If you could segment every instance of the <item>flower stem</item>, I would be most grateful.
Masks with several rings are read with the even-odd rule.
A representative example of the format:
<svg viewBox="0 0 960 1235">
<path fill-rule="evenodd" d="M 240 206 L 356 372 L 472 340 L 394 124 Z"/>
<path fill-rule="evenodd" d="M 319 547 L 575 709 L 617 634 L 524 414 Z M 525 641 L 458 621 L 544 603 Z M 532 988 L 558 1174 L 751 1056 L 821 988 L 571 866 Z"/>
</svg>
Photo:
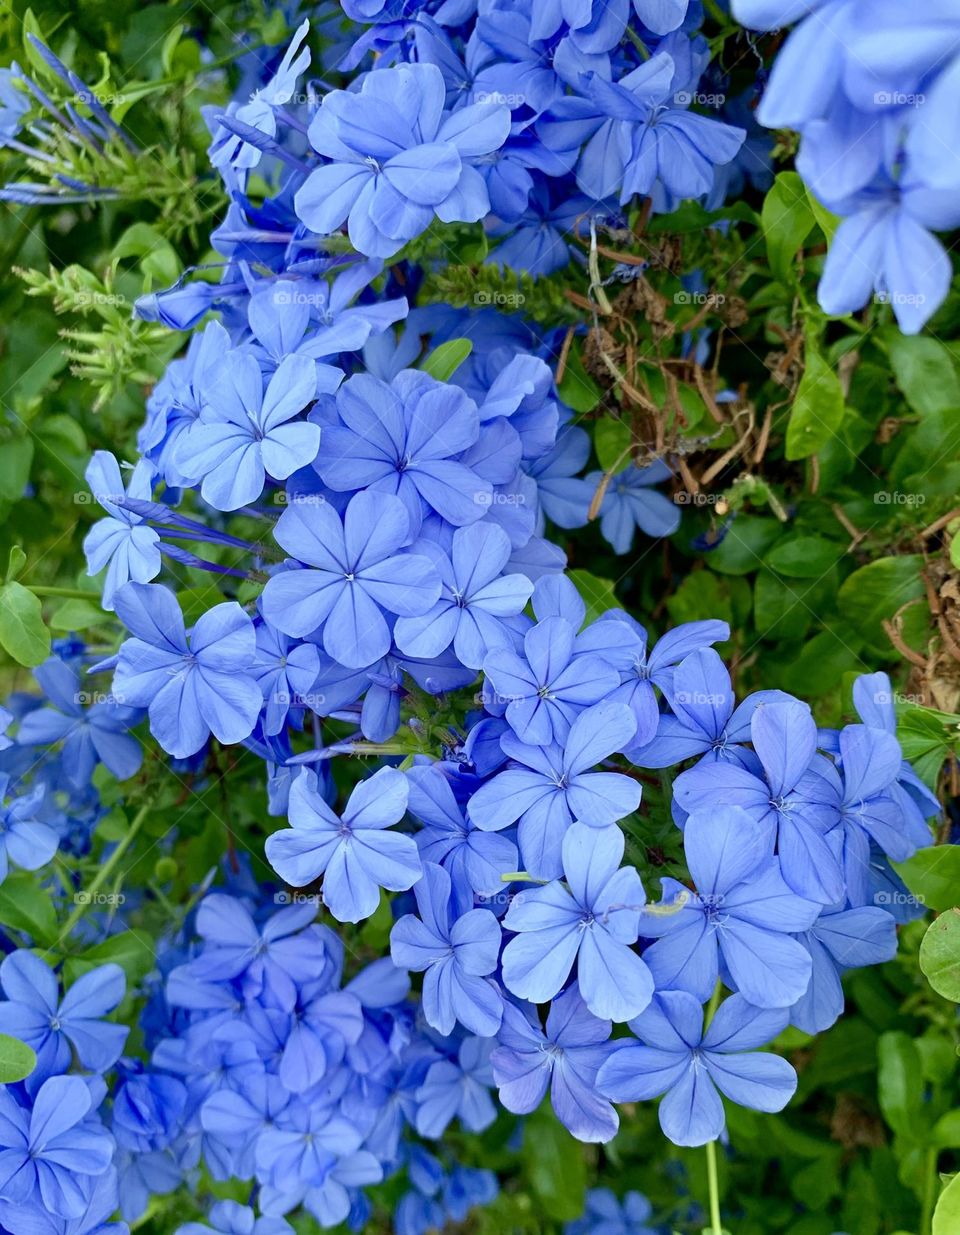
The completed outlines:
<svg viewBox="0 0 960 1235">
<path fill-rule="evenodd" d="M 150 810 L 149 804 L 144 804 L 135 816 L 127 832 L 116 845 L 113 851 L 97 872 L 89 886 L 85 890 L 85 897 L 75 907 L 65 922 L 60 938 L 66 939 L 80 920 L 93 900 L 94 896 L 110 877 L 142 826 Z"/>
<path fill-rule="evenodd" d="M 717 1161 L 717 1141 L 707 1142 L 706 1147 L 710 1217 L 710 1227 L 711 1235 L 723 1235 L 723 1230 L 720 1212 L 718 1172 Z"/>
<path fill-rule="evenodd" d="M 98 593 L 79 589 L 62 587 L 33 585 L 27 584 L 28 589 L 39 597 L 59 597 L 89 601 L 98 607 L 100 598 Z"/>
<path fill-rule="evenodd" d="M 928 1150 L 925 1163 L 925 1184 L 920 1226 L 920 1235 L 931 1235 L 934 1205 L 937 1193 L 938 1175 L 937 1169 L 938 1161 L 938 1151 L 933 1148 Z"/>
</svg>

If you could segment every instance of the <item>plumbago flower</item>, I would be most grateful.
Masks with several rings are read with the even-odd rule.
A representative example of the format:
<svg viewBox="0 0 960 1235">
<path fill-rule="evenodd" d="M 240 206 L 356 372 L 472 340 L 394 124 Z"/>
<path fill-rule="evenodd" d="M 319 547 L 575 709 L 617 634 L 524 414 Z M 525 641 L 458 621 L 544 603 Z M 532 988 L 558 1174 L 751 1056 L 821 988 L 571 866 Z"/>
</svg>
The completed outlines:
<svg viewBox="0 0 960 1235">
<path fill-rule="evenodd" d="M 51 705 L 28 712 L 21 721 L 17 737 L 19 745 L 30 746 L 60 743 L 60 761 L 65 777 L 79 790 L 88 785 L 99 761 L 120 781 L 134 776 L 142 764 L 143 749 L 141 743 L 127 732 L 142 716 L 142 711 L 107 698 L 98 700 L 88 707 L 84 706 L 85 693 L 74 670 L 58 658 L 51 658 L 33 670 L 34 676 Z"/>
<path fill-rule="evenodd" d="M 85 477 L 93 495 L 109 517 L 97 522 L 86 535 L 83 545 L 88 565 L 87 573 L 92 576 L 107 568 L 102 590 L 102 606 L 110 611 L 117 588 L 129 581 L 148 583 L 161 571 L 161 560 L 158 532 L 147 526 L 142 517 L 117 504 L 127 497 L 151 501 L 154 469 L 149 460 L 141 459 L 131 474 L 125 491 L 117 458 L 107 451 L 96 451 L 86 469 Z"/>
<path fill-rule="evenodd" d="M 784 880 L 799 895 L 828 905 L 844 898 L 844 878 L 834 829 L 839 821 L 831 767 L 817 757 L 817 728 L 808 707 L 796 700 L 788 702 L 765 702 L 756 708 L 750 722 L 750 733 L 759 766 L 725 761 L 701 764 L 678 777 L 674 787 L 676 801 L 685 811 L 698 812 L 717 806 L 735 806 L 745 811 L 764 831 L 769 854 L 777 851 Z"/>
<path fill-rule="evenodd" d="M 7 773 L 0 771 L 0 884 L 6 879 L 11 864 L 26 870 L 37 870 L 51 860 L 58 849 L 59 839 L 53 828 L 39 818 L 45 795 L 44 785 L 38 784 L 27 793 L 19 796 L 9 796 L 11 779 Z"/>
<path fill-rule="evenodd" d="M 128 583 L 116 595 L 116 613 L 133 636 L 121 645 L 113 680 L 114 696 L 125 704 L 147 707 L 151 731 L 167 752 L 179 759 L 198 752 L 212 732 L 221 742 L 236 742 L 250 736 L 264 700 L 253 674 L 256 640 L 252 619 L 234 602 L 221 603 L 204 613 L 188 633 L 176 597 L 165 586 Z"/>
<path fill-rule="evenodd" d="M 528 1114 L 538 1107 L 549 1087 L 552 1106 L 561 1122 L 580 1140 L 588 1142 L 611 1140 L 620 1126 L 616 1111 L 597 1093 L 597 1072 L 616 1046 L 610 1040 L 611 1022 L 594 1016 L 586 1006 L 575 982 L 552 1002 L 544 1031 L 531 1010 L 529 1015 L 510 1002 L 504 1005 L 503 1022 L 497 1034 L 498 1045 L 490 1057 L 502 1104 L 516 1114 Z"/>
<path fill-rule="evenodd" d="M 480 433 L 480 415 L 474 402 L 463 392 L 416 370 L 403 370 L 390 384 L 361 373 L 346 381 L 335 398 L 335 417 L 323 430 L 321 448 L 314 465 L 326 486 L 338 492 L 353 493 L 359 491 L 397 495 L 407 510 L 411 537 L 418 534 L 423 519 L 431 510 L 456 527 L 483 519 L 492 501 L 492 485 L 459 456 L 477 443 Z"/>
<path fill-rule="evenodd" d="M 38 1062 L 27 1080 L 27 1087 L 34 1093 L 48 1077 L 64 1072 L 69 1068 L 74 1052 L 83 1068 L 100 1073 L 110 1068 L 119 1057 L 129 1032 L 128 1026 L 107 1023 L 102 1018 L 121 1002 L 125 989 L 124 973 L 115 963 L 100 966 L 80 976 L 60 1000 L 58 979 L 50 967 L 30 952 L 19 951 L 6 956 L 0 967 L 0 984 L 7 999 L 0 1001 L 0 1016 L 6 1032 L 20 1039 L 34 1050 Z"/>
<path fill-rule="evenodd" d="M 564 1226 L 564 1235 L 658 1235 L 655 1229 L 647 1223 L 653 1214 L 653 1208 L 649 1200 L 642 1194 L 634 1190 L 628 1191 L 620 1202 L 612 1191 L 606 1188 L 594 1188 L 586 1194 L 584 1216 Z"/>
<path fill-rule="evenodd" d="M 865 906 L 856 908 L 836 907 L 825 909 L 809 929 L 797 937 L 810 953 L 813 964 L 810 981 L 806 992 L 790 1010 L 790 1022 L 805 1032 L 815 1034 L 824 1031 L 834 1024 L 843 1012 L 845 1000 L 840 977 L 846 970 L 880 963 L 893 958 L 897 949 L 896 922 L 892 915 L 879 907 Z"/>
<path fill-rule="evenodd" d="M 811 955 L 790 935 L 813 926 L 821 907 L 794 894 L 782 878 L 779 860 L 771 854 L 766 828 L 740 808 L 716 806 L 688 818 L 684 832 L 685 857 L 698 893 L 694 894 L 669 877 L 661 880 L 665 896 L 672 895 L 675 911 L 662 916 L 644 914 L 638 931 L 657 940 L 643 955 L 659 989 L 681 987 L 705 1003 L 717 983 L 721 959 L 736 988 L 757 1008 L 787 1008 L 803 996 L 811 979 Z"/>
<path fill-rule="evenodd" d="M 672 474 L 670 469 L 661 459 L 643 468 L 632 465 L 610 480 L 600 505 L 600 532 L 619 555 L 630 552 L 636 528 L 654 539 L 670 535 L 678 529 L 680 522 L 680 509 L 668 498 L 651 487 L 669 478 Z M 592 495 L 604 478 L 603 472 L 588 473 L 585 479 Z"/>
<path fill-rule="evenodd" d="M 80 1077 L 54 1076 L 43 1082 L 30 1105 L 21 1105 L 9 1087 L 0 1087 L 0 1197 L 25 1210 L 38 1206 L 62 1219 L 79 1218 L 86 1210 L 95 1179 L 108 1171 L 114 1152 L 114 1141 L 96 1118 L 87 1118 L 93 1104 L 90 1088 Z"/>
<path fill-rule="evenodd" d="M 556 879 L 562 872 L 560 854 L 563 837 L 574 819 L 596 828 L 606 828 L 638 808 L 641 795 L 640 783 L 621 773 L 590 770 L 629 744 L 636 727 L 631 711 L 623 705 L 604 701 L 578 714 L 563 745 L 536 746 L 520 741 L 513 733 L 504 733 L 499 742 L 511 765 L 483 785 L 469 798 L 469 815 L 478 828 L 488 831 L 503 829 L 519 821 L 518 837 L 524 868 L 537 878 Z"/>
<path fill-rule="evenodd" d="M 407 808 L 408 790 L 406 777 L 394 769 L 384 768 L 355 787 L 341 816 L 337 816 L 318 793 L 317 776 L 309 770 L 303 770 L 291 786 L 289 814 L 292 827 L 273 834 L 266 840 L 266 856 L 282 878 L 295 887 L 303 887 L 324 874 L 323 900 L 337 920 L 354 922 L 371 915 L 377 908 L 381 887 L 398 892 L 412 887 L 422 875 L 422 865 L 413 838 L 388 829 L 402 818 Z"/>
<path fill-rule="evenodd" d="M 638 938 L 645 897 L 638 873 L 631 867 L 620 867 L 625 845 L 623 833 L 617 828 L 593 829 L 576 822 L 568 830 L 561 845 L 565 884 L 556 879 L 542 887 L 517 893 L 504 918 L 504 928 L 517 933 L 504 950 L 502 961 L 503 979 L 508 991 L 538 1004 L 551 1000 L 563 987 L 576 960 L 580 991 L 588 1009 L 596 1016 L 622 1022 L 638 1014 L 650 1001 L 654 984 L 649 969 L 632 947 Z"/>
<path fill-rule="evenodd" d="M 726 1119 L 718 1090 L 740 1106 L 773 1113 L 782 1110 L 797 1089 L 797 1077 L 791 1065 L 781 1057 L 753 1050 L 771 1041 L 786 1027 L 787 1013 L 755 1008 L 740 994 L 726 998 L 705 1030 L 702 1003 L 685 991 L 660 991 L 648 1009 L 629 1024 L 639 1041 L 621 1045 L 601 1067 L 597 1079 L 599 1091 L 615 1101 L 639 1101 L 665 1095 L 659 1107 L 659 1122 L 666 1136 L 677 1145 L 698 1146 L 720 1137 Z"/>
<path fill-rule="evenodd" d="M 495 692 L 497 703 L 505 703 L 505 718 L 520 741 L 537 746 L 565 743 L 574 719 L 583 708 L 599 702 L 619 685 L 619 672 L 597 654 L 576 654 L 576 627 L 564 617 L 553 616 L 541 621 L 524 635 L 522 656 L 509 649 L 496 649 L 485 657 L 482 671 Z"/>
<path fill-rule="evenodd" d="M 405 507 L 398 497 L 364 491 L 352 497 L 342 517 L 325 502 L 295 501 L 281 516 L 273 532 L 278 544 L 308 569 L 292 569 L 275 575 L 268 581 L 262 596 L 262 611 L 269 622 L 288 635 L 300 637 L 320 631 L 324 649 L 338 663 L 349 668 L 365 668 L 384 656 L 391 646 L 391 632 L 383 613 L 412 617 L 429 611 L 440 596 L 441 580 L 430 560 L 413 552 L 401 552 L 410 542 L 410 521 Z"/>
<path fill-rule="evenodd" d="M 260 498 L 267 475 L 282 481 L 315 458 L 320 442 L 320 427 L 308 422 L 289 423 L 313 401 L 317 392 L 316 365 L 307 357 L 292 355 L 285 357 L 265 387 L 258 361 L 250 354 L 234 352 L 225 357 L 213 374 L 199 418 L 179 437 L 173 461 L 180 472 L 194 483 L 201 481 L 201 496 L 216 510 L 233 511 Z"/>
<path fill-rule="evenodd" d="M 463 910 L 472 908 L 475 896 L 491 897 L 503 891 L 502 873 L 517 869 L 518 852 L 516 844 L 506 836 L 492 834 L 477 827 L 457 801 L 450 783 L 440 768 L 435 765 L 412 767 L 407 774 L 409 789 L 408 807 L 410 814 L 424 825 L 416 834 L 415 840 L 422 859 L 442 866 L 450 876 L 452 904 Z"/>
<path fill-rule="evenodd" d="M 453 911 L 450 875 L 441 867 L 427 861 L 414 891 L 420 917 L 409 914 L 399 919 L 392 929 L 390 938 L 391 956 L 398 967 L 424 973 L 422 998 L 424 1015 L 428 1023 L 443 1034 L 450 1034 L 458 1020 L 469 1031 L 488 1037 L 496 1033 L 500 1025 L 503 1005 L 496 986 L 485 978 L 497 968 L 502 932 L 494 914 L 486 909 L 473 909 L 456 917 Z"/>
<path fill-rule="evenodd" d="M 685 657 L 674 669 L 667 695 L 672 711 L 660 714 L 655 738 L 645 744 L 631 747 L 626 753 L 633 763 L 646 768 L 664 768 L 700 755 L 702 764 L 729 760 L 750 767 L 746 748 L 751 739 L 751 722 L 756 708 L 762 703 L 789 701 L 789 696 L 777 691 L 760 691 L 750 695 L 736 708 L 729 674 L 720 657 L 713 648 L 701 648 Z"/>
<path fill-rule="evenodd" d="M 524 574 L 503 574 L 512 553 L 512 546 L 506 533 L 494 524 L 481 523 L 457 529 L 453 536 L 450 557 L 430 548 L 430 542 L 419 542 L 419 547 L 434 560 L 442 582 L 441 597 L 433 608 L 421 616 L 399 619 L 394 629 L 394 641 L 403 653 L 425 659 L 439 655 L 452 645 L 458 661 L 470 668 L 479 669 L 490 650 L 511 645 L 513 631 L 503 620 L 517 617 L 523 610 L 535 586 Z"/>
<path fill-rule="evenodd" d="M 480 220 L 491 207 L 484 180 L 472 163 L 502 146 L 510 131 L 510 110 L 498 104 L 475 103 L 450 114 L 444 113 L 445 87 L 441 71 L 430 63 L 381 70 L 365 77 L 359 92 L 330 91 L 309 127 L 311 146 L 330 161 L 312 172 L 294 199 L 298 215 L 310 229 L 322 235 L 331 234 L 346 221 L 352 245 L 367 256 L 388 257 L 427 228 L 435 216 L 444 222 Z"/>
</svg>

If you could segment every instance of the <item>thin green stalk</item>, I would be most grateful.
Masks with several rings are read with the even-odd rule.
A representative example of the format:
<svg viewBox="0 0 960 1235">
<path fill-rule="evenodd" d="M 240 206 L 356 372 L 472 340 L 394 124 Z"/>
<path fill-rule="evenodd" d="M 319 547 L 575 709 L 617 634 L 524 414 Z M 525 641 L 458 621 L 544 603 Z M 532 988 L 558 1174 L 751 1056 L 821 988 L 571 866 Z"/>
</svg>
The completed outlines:
<svg viewBox="0 0 960 1235">
<path fill-rule="evenodd" d="M 936 1148 L 932 1148 L 927 1151 L 925 1162 L 925 1184 L 921 1216 L 920 1235 L 931 1235 L 933 1216 L 937 1193 L 937 1187 L 939 1179 L 937 1168 L 938 1162 L 938 1152 Z"/>
<path fill-rule="evenodd" d="M 39 597 L 59 597 L 89 601 L 95 605 L 99 605 L 99 597 L 97 593 L 78 589 L 53 586 L 46 586 L 26 584 L 27 588 Z"/>
<path fill-rule="evenodd" d="M 719 1196 L 718 1168 L 717 1163 L 716 1141 L 709 1141 L 706 1146 L 710 1215 L 711 1235 L 723 1235 L 723 1228 L 721 1220 Z"/>
<path fill-rule="evenodd" d="M 715 0 L 703 0 L 703 6 L 706 12 L 722 25 L 729 25 L 729 16 L 725 14 Z"/>
<path fill-rule="evenodd" d="M 718 1169 L 717 1158 L 717 1141 L 709 1141 L 706 1146 L 710 1218 L 711 1226 L 711 1235 L 724 1235 L 720 1212 Z M 710 1024 L 719 1006 L 722 992 L 722 982 L 718 979 L 705 1013 L 704 1022 L 704 1033 Z"/>
<path fill-rule="evenodd" d="M 65 922 L 60 938 L 67 938 L 84 914 L 98 891 L 110 877 L 142 826 L 150 810 L 149 804 L 144 804 L 136 814 L 127 832 L 116 845 L 109 858 L 100 868 L 89 886 L 85 889 L 86 897 L 83 902 L 77 904 Z"/>
</svg>

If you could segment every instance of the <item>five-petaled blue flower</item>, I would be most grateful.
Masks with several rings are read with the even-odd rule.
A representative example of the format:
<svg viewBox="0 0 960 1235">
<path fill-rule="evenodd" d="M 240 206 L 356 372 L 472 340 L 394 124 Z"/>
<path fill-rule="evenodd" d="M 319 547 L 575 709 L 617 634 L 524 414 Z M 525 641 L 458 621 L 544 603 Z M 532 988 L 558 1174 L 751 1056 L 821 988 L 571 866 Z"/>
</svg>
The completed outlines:
<svg viewBox="0 0 960 1235">
<path fill-rule="evenodd" d="M 394 769 L 384 767 L 354 788 L 341 817 L 336 814 L 318 793 L 316 774 L 305 769 L 294 782 L 290 792 L 289 816 L 292 827 L 272 834 L 266 841 L 266 856 L 280 876 L 293 886 L 303 887 L 323 874 L 323 901 L 337 920 L 355 922 L 370 916 L 378 908 L 380 888 L 398 891 L 412 887 L 423 871 L 416 844 L 410 836 L 388 829 L 405 815 L 408 797 L 406 776 Z"/>
</svg>

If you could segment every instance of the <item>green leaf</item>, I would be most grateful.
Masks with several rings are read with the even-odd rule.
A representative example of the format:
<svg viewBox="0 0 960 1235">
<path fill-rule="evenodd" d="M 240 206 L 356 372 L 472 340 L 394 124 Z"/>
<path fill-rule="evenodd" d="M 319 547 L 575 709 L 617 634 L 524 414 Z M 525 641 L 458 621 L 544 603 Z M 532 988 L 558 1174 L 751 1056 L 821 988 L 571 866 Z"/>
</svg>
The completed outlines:
<svg viewBox="0 0 960 1235">
<path fill-rule="evenodd" d="M 10 550 L 8 558 L 8 562 L 6 574 L 6 581 L 12 581 L 18 579 L 27 561 L 26 555 L 19 545 L 14 545 Z"/>
<path fill-rule="evenodd" d="M 35 940 L 47 944 L 57 939 L 57 920 L 53 902 L 48 892 L 41 888 L 32 874 L 14 871 L 0 885 L 0 924 L 15 930 L 25 932 Z"/>
<path fill-rule="evenodd" d="M 761 224 L 765 239 L 771 269 L 778 280 L 789 285 L 795 283 L 794 258 L 817 223 L 801 177 L 794 172 L 784 172 L 779 174 L 765 198 L 761 214 Z"/>
<path fill-rule="evenodd" d="M 438 346 L 425 358 L 421 366 L 422 370 L 437 380 L 443 382 L 447 381 L 472 352 L 473 344 L 469 339 L 459 338 L 450 340 Z"/>
<path fill-rule="evenodd" d="M 829 245 L 841 220 L 839 216 L 835 215 L 819 202 L 808 186 L 806 190 L 808 204 Z"/>
<path fill-rule="evenodd" d="M 20 499 L 28 482 L 34 453 L 34 444 L 32 438 L 22 436 L 0 443 L 0 501 L 14 502 Z"/>
<path fill-rule="evenodd" d="M 960 717 L 951 717 L 945 721 L 944 714 L 918 706 L 910 706 L 899 715 L 897 733 L 905 758 L 909 760 L 922 780 L 932 789 L 936 786 L 938 775 L 945 759 L 951 753 L 955 739 L 951 740 L 946 724 L 952 725 L 955 733 L 960 732 Z"/>
<path fill-rule="evenodd" d="M 17 1039 L 6 1034 L 0 1033 L 0 1084 L 7 1085 L 22 1080 L 31 1074 L 35 1067 L 37 1061 L 35 1053 L 31 1047 Z"/>
<path fill-rule="evenodd" d="M 140 982 L 151 970 L 157 961 L 151 938 L 131 929 L 120 934 L 112 936 L 101 943 L 85 949 L 82 956 L 69 958 L 64 966 L 68 981 L 72 981 L 95 967 L 111 962 L 120 966 L 124 971 L 130 984 Z"/>
<path fill-rule="evenodd" d="M 602 390 L 584 368 L 579 348 L 575 341 L 569 351 L 562 380 L 558 386 L 558 393 L 562 401 L 574 411 L 583 414 L 593 411 L 601 400 Z"/>
<path fill-rule="evenodd" d="M 912 894 L 926 907 L 941 912 L 958 906 L 960 902 L 960 847 L 948 844 L 922 849 L 904 862 L 894 863 L 894 867 Z"/>
<path fill-rule="evenodd" d="M 50 649 L 50 633 L 43 623 L 41 602 L 34 594 L 16 581 L 9 581 L 0 588 L 0 644 L 16 662 L 27 667 L 34 667 L 40 664 L 48 657 Z"/>
<path fill-rule="evenodd" d="M 923 1085 L 919 1053 L 911 1036 L 904 1032 L 896 1031 L 882 1034 L 878 1041 L 878 1099 L 885 1119 L 894 1132 L 906 1136 L 917 1134 L 923 1126 Z"/>
<path fill-rule="evenodd" d="M 814 455 L 840 432 L 844 415 L 844 395 L 838 377 L 814 345 L 807 343 L 805 369 L 792 408 L 786 434 L 786 456 L 788 460 L 799 460 Z"/>
<path fill-rule="evenodd" d="M 920 968 L 938 994 L 955 1003 L 960 1003 L 960 909 L 952 908 L 930 924 L 922 941 L 919 956 Z"/>
<path fill-rule="evenodd" d="M 52 630 L 60 632 L 77 631 L 82 631 L 104 620 L 104 613 L 95 604 L 77 599 L 68 599 L 51 615 L 49 624 Z"/>
<path fill-rule="evenodd" d="M 526 1120 L 522 1151 L 530 1185 L 547 1216 L 561 1222 L 570 1221 L 583 1214 L 586 1185 L 586 1163 L 582 1148 L 558 1121 L 546 1102 Z"/>
<path fill-rule="evenodd" d="M 933 1217 L 931 1235 L 956 1235 L 960 1228 L 960 1175 L 955 1175 L 939 1197 Z"/>
<path fill-rule="evenodd" d="M 844 554 L 843 547 L 824 537 L 813 535 L 809 536 L 792 536 L 780 539 L 766 555 L 765 563 L 779 574 L 796 578 L 818 578 L 832 568 Z"/>
<path fill-rule="evenodd" d="M 925 592 L 920 573 L 923 566 L 923 559 L 917 555 L 883 557 L 869 563 L 849 575 L 839 589 L 838 604 L 841 612 L 858 632 L 876 648 L 889 654 L 892 649 L 882 627 L 882 620 L 891 618 L 905 603 L 924 596 Z"/>
<path fill-rule="evenodd" d="M 603 612 L 619 607 L 619 603 L 614 594 L 614 583 L 606 579 L 597 578 L 589 572 L 581 569 L 568 570 L 568 577 L 577 589 L 585 603 L 587 609 L 586 620 L 588 624 L 596 619 Z"/>
<path fill-rule="evenodd" d="M 741 515 L 730 526 L 720 544 L 708 554 L 709 567 L 720 574 L 741 575 L 754 573 L 761 564 L 765 553 L 781 534 L 784 526 L 776 519 L 762 516 Z"/>
<path fill-rule="evenodd" d="M 881 340 L 887 351 L 896 381 L 912 409 L 922 416 L 941 410 L 960 408 L 960 380 L 951 354 L 946 347 L 935 339 L 924 335 L 907 336 L 894 329 L 883 334 Z"/>
<path fill-rule="evenodd" d="M 630 426 L 625 422 L 609 416 L 596 423 L 594 430 L 594 446 L 600 466 L 606 473 L 616 468 L 621 470 L 629 461 L 626 457 L 631 445 L 632 435 Z"/>
</svg>

